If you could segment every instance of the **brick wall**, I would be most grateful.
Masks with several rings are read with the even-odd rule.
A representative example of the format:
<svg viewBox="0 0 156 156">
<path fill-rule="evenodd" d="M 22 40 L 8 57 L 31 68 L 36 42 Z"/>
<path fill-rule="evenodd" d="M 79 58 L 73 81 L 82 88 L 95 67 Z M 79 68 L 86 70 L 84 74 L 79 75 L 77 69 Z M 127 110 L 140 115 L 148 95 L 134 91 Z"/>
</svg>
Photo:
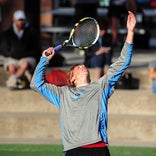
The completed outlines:
<svg viewBox="0 0 156 156">
<path fill-rule="evenodd" d="M 0 24 L 0 30 L 6 30 L 12 23 L 12 16 L 14 11 L 19 9 L 24 10 L 24 0 L 5 0 L 3 4 L 0 3 L 2 18 L 2 22 Z M 52 15 L 50 14 L 41 14 L 40 18 L 41 24 L 42 25 L 51 25 L 52 23 Z M 41 11 L 44 10 L 51 10 L 52 8 L 52 0 L 40 0 Z"/>
<path fill-rule="evenodd" d="M 52 24 L 52 14 L 41 14 L 40 17 L 40 23 L 43 27 L 45 25 L 48 26 L 46 25 L 51 26 Z M 45 10 L 49 10 L 50 12 L 52 9 L 52 0 L 40 0 L 41 11 Z"/>
<path fill-rule="evenodd" d="M 2 21 L 0 26 L 1 28 L 1 30 L 6 30 L 12 23 L 12 16 L 14 11 L 20 9 L 22 9 L 23 11 L 24 7 L 24 0 L 6 0 L 6 2 L 1 5 Z"/>
</svg>

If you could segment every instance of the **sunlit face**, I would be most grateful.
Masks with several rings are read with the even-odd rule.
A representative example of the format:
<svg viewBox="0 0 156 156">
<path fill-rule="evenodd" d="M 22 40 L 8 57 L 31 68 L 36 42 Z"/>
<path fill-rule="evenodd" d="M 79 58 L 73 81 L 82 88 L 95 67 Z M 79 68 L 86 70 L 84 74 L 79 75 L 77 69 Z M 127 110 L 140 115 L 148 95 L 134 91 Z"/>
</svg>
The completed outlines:
<svg viewBox="0 0 156 156">
<path fill-rule="evenodd" d="M 79 64 L 81 65 L 77 65 L 72 68 L 69 74 L 69 80 L 72 85 L 75 86 L 77 85 L 77 83 L 81 84 L 82 83 L 83 84 L 85 82 L 89 83 L 90 81 L 90 77 L 89 70 L 85 67 L 87 66 L 83 65 Z"/>
<path fill-rule="evenodd" d="M 82 75 L 88 75 L 88 70 L 85 65 L 79 65 L 75 67 L 73 71 L 73 75 L 76 76 L 80 77 L 78 76 Z"/>
</svg>

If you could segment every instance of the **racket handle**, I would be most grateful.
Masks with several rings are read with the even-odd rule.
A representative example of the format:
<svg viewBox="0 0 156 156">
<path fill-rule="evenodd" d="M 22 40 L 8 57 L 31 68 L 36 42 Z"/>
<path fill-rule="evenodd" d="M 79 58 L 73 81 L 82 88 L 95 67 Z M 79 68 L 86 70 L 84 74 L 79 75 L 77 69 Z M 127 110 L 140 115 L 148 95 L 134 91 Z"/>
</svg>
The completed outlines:
<svg viewBox="0 0 156 156">
<path fill-rule="evenodd" d="M 63 46 L 61 44 L 59 45 L 58 45 L 55 47 L 54 48 L 55 52 L 59 51 Z M 45 53 L 46 57 L 47 56 L 51 55 L 51 53 L 47 51 Z"/>
<path fill-rule="evenodd" d="M 54 48 L 55 51 L 59 51 L 63 46 L 61 43 L 60 45 L 58 45 L 55 47 Z"/>
</svg>

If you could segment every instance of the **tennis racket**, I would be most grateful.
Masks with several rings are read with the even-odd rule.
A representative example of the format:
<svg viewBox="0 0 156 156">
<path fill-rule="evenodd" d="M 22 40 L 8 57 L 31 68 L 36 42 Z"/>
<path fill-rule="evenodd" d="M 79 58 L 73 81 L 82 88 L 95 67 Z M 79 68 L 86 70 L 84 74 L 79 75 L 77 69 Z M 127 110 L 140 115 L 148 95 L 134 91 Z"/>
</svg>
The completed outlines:
<svg viewBox="0 0 156 156">
<path fill-rule="evenodd" d="M 66 40 L 61 44 L 54 47 L 55 52 L 60 50 L 63 47 L 73 47 L 81 49 L 86 49 L 90 47 L 95 44 L 99 37 L 99 26 L 97 21 L 93 18 L 89 17 L 86 17 L 82 19 L 77 23 L 76 23 L 71 31 L 68 39 Z M 48 51 L 44 54 L 47 56 L 51 55 L 50 54 Z"/>
</svg>

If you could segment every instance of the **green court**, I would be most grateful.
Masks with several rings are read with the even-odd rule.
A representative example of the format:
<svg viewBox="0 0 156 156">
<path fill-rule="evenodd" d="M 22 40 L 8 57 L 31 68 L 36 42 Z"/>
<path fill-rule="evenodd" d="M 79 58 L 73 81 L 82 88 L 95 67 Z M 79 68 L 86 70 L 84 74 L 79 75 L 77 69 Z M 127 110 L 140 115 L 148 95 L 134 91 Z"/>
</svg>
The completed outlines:
<svg viewBox="0 0 156 156">
<path fill-rule="evenodd" d="M 62 145 L 44 145 L 46 144 L 41 145 L 37 145 L 19 144 L 1 144 L 0 147 L 0 156 L 63 156 L 62 149 L 63 149 Z M 111 156 L 155 156 L 156 154 L 156 147 L 113 147 L 115 146 L 111 147 L 110 145 L 109 149 L 110 149 Z"/>
</svg>

